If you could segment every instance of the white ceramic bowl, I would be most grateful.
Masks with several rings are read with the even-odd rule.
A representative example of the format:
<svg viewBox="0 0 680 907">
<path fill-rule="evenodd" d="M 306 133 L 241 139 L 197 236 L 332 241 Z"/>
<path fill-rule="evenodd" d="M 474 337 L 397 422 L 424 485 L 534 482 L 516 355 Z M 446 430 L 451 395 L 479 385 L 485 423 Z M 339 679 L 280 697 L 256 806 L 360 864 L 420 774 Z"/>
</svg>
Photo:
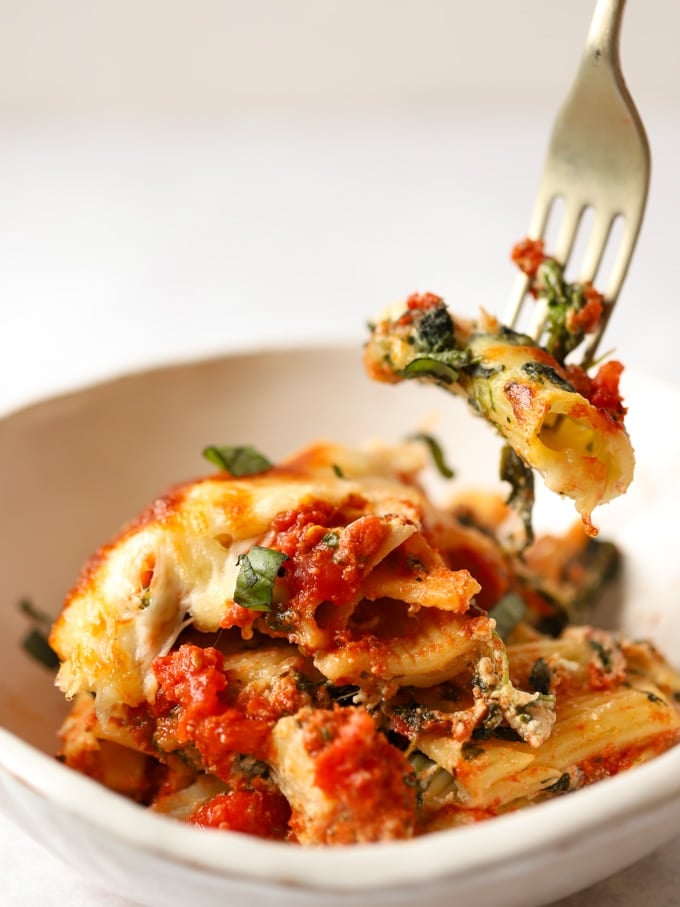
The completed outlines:
<svg viewBox="0 0 680 907">
<path fill-rule="evenodd" d="M 564 896 L 628 865 L 672 837 L 680 827 L 680 748 L 618 777 L 539 806 L 478 825 L 399 843 L 332 849 L 303 849 L 226 832 L 202 831 L 148 812 L 63 767 L 51 757 L 65 706 L 52 684 L 52 674 L 26 657 L 19 643 L 29 627 L 17 604 L 23 597 L 53 615 L 87 555 L 168 484 L 207 471 L 199 453 L 206 443 L 252 443 L 275 458 L 320 437 L 356 444 L 377 437 L 393 441 L 422 426 L 438 435 L 457 470 L 459 483 L 495 484 L 498 443 L 492 432 L 459 402 L 432 388 L 377 386 L 364 377 L 358 349 L 314 348 L 262 351 L 157 369 L 111 381 L 35 405 L 0 420 L 0 510 L 3 526 L 0 554 L 3 586 L 0 646 L 0 804 L 23 829 L 99 884 L 146 905 L 192 905 L 366 907 L 414 904 L 427 907 L 457 903 L 531 907 Z M 676 525 L 680 499 L 680 394 L 637 375 L 626 382 L 630 429 L 639 457 L 636 480 L 628 496 L 594 514 L 603 534 L 618 541 L 627 560 L 619 619 L 629 633 L 652 637 L 676 663 L 680 662 L 680 609 L 675 607 L 680 578 Z M 538 516 L 543 523 L 565 525 L 575 519 L 571 505 L 545 497 Z M 432 477 L 433 491 L 443 491 Z"/>
</svg>

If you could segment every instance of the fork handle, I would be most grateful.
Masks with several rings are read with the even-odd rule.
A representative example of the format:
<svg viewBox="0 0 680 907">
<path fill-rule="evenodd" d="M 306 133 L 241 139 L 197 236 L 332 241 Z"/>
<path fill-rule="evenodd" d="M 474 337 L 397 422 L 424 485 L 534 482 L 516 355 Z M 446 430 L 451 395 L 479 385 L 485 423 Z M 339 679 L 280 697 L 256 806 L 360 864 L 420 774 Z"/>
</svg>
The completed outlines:
<svg viewBox="0 0 680 907">
<path fill-rule="evenodd" d="M 626 0 L 597 0 L 586 42 L 584 56 L 596 63 L 602 59 L 616 69 L 619 65 L 619 41 L 623 14 Z"/>
</svg>

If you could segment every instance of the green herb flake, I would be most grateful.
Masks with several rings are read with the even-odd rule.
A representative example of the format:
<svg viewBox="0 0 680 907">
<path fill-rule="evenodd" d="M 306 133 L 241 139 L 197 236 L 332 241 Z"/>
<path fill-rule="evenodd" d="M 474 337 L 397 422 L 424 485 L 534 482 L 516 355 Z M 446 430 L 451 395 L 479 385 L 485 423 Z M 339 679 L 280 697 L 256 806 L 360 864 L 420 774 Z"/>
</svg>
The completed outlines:
<svg viewBox="0 0 680 907">
<path fill-rule="evenodd" d="M 520 621 L 524 618 L 526 611 L 526 604 L 520 596 L 511 592 L 502 597 L 489 612 L 488 616 L 496 621 L 496 631 L 502 640 L 505 640 Z"/>
<path fill-rule="evenodd" d="M 563 793 L 569 791 L 571 784 L 571 779 L 569 773 L 565 772 L 554 782 L 543 788 L 543 791 L 547 793 Z"/>
<path fill-rule="evenodd" d="M 285 607 L 281 610 L 273 609 L 268 611 L 264 616 L 264 620 L 268 628 L 276 633 L 283 633 L 287 635 L 296 631 L 298 620 L 298 615 L 291 609 Z"/>
<path fill-rule="evenodd" d="M 215 465 L 221 470 L 225 471 L 236 477 L 248 476 L 260 473 L 272 468 L 272 464 L 270 460 L 251 446 L 222 446 L 213 445 L 205 447 L 202 453 L 207 460 Z"/>
<path fill-rule="evenodd" d="M 273 591 L 276 578 L 282 563 L 287 559 L 287 555 L 278 551 L 259 546 L 255 546 L 246 554 L 239 555 L 237 562 L 239 569 L 237 576 L 234 594 L 234 601 L 241 606 L 251 610 L 264 611 L 271 611 Z"/>
<path fill-rule="evenodd" d="M 612 670 L 612 653 L 604 647 L 602 643 L 595 639 L 590 639 L 588 642 L 589 646 L 594 650 L 598 659 L 603 667 L 604 671 L 608 672 Z"/>
<path fill-rule="evenodd" d="M 535 277 L 531 283 L 537 298 L 545 303 L 547 317 L 545 347 L 554 358 L 563 363 L 567 355 L 578 346 L 585 336 L 585 330 L 570 319 L 570 315 L 579 312 L 587 303 L 586 285 L 578 282 L 569 282 L 565 279 L 564 268 L 554 258 L 546 258 L 539 267 Z"/>
<path fill-rule="evenodd" d="M 501 725 L 493 729 L 493 736 L 498 739 L 509 742 L 521 742 L 522 739 L 515 729 L 505 725 Z"/>
<path fill-rule="evenodd" d="M 482 678 L 478 672 L 474 672 L 472 675 L 471 681 L 473 688 L 477 688 L 482 694 L 489 692 L 489 686 Z"/>
<path fill-rule="evenodd" d="M 492 366 L 486 365 L 480 360 L 472 363 L 468 371 L 471 378 L 478 379 L 487 380 L 499 374 L 505 370 L 505 365 L 501 364 L 495 364 Z"/>
<path fill-rule="evenodd" d="M 531 544 L 534 536 L 532 522 L 532 516 L 535 497 L 533 472 L 524 462 L 510 445 L 505 445 L 501 451 L 500 472 L 500 478 L 510 483 L 511 491 L 506 503 L 516 512 L 522 521 L 525 531 L 525 544 Z"/>
<path fill-rule="evenodd" d="M 445 460 L 443 450 L 440 444 L 432 435 L 422 432 L 409 435 L 409 440 L 418 440 L 423 442 L 427 445 L 435 465 L 441 476 L 447 479 L 451 479 L 455 477 L 455 473 L 453 469 L 449 467 Z"/>
<path fill-rule="evenodd" d="M 417 329 L 419 341 L 424 348 L 431 352 L 449 351 L 455 346 L 455 326 L 452 318 L 445 305 L 441 303 L 424 312 L 418 323 Z"/>
<path fill-rule="evenodd" d="M 455 384 L 459 376 L 459 371 L 452 366 L 445 362 L 432 357 L 422 356 L 413 359 L 401 372 L 401 376 L 407 379 L 430 377 L 447 385 Z"/>
<path fill-rule="evenodd" d="M 485 751 L 484 748 L 473 743 L 467 742 L 461 746 L 461 753 L 463 760 L 470 761 L 484 755 Z"/>
<path fill-rule="evenodd" d="M 59 658 L 49 644 L 47 636 L 40 629 L 34 628 L 22 639 L 21 645 L 24 651 L 34 660 L 50 670 L 56 670 L 59 666 Z"/>
<path fill-rule="evenodd" d="M 296 670 L 292 675 L 297 689 L 303 693 L 311 694 L 315 692 L 319 684 L 306 675 Z"/>
<path fill-rule="evenodd" d="M 550 669 L 544 658 L 538 658 L 532 667 L 529 678 L 529 683 L 534 691 L 546 695 L 550 693 L 551 681 L 552 677 Z"/>
<path fill-rule="evenodd" d="M 323 536 L 321 540 L 327 547 L 332 548 L 337 548 L 339 544 L 339 537 L 337 533 L 338 532 L 330 531 Z"/>
<path fill-rule="evenodd" d="M 539 361 L 528 361 L 522 366 L 521 371 L 533 380 L 542 384 L 544 381 L 567 392 L 576 393 L 574 386 L 562 377 L 554 368 Z"/>
<path fill-rule="evenodd" d="M 337 477 L 342 479 L 346 477 L 342 469 L 339 465 L 334 463 L 332 466 L 333 471 Z"/>
<path fill-rule="evenodd" d="M 663 699 L 653 692 L 644 690 L 642 691 L 650 702 L 661 705 L 666 706 L 667 704 Z"/>
<path fill-rule="evenodd" d="M 493 701 L 489 703 L 489 709 L 488 713 L 480 725 L 473 730 L 472 737 L 473 740 L 484 740 L 492 738 L 501 723 L 503 719 L 503 714 L 499 704 Z"/>
<path fill-rule="evenodd" d="M 416 574 L 428 574 L 429 570 L 422 560 L 412 555 L 407 555 L 406 562 L 409 568 Z"/>
<path fill-rule="evenodd" d="M 53 621 L 49 615 L 35 607 L 28 598 L 21 598 L 18 603 L 18 608 L 31 622 L 33 626 L 21 641 L 22 648 L 26 654 L 49 670 L 54 670 L 58 668 L 60 663 L 59 657 L 49 644 L 49 635 Z"/>
</svg>

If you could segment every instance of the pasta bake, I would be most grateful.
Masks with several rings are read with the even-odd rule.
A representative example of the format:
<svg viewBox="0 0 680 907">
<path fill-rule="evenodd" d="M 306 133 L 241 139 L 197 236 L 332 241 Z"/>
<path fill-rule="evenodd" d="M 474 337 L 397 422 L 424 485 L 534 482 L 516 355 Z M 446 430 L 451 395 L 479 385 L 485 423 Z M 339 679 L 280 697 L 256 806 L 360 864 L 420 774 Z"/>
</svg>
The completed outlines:
<svg viewBox="0 0 680 907">
<path fill-rule="evenodd" d="M 577 621 L 617 567 L 617 552 L 576 525 L 562 537 L 540 536 L 520 552 L 506 542 L 516 529 L 517 514 L 495 494 L 461 493 L 445 506 L 431 500 L 420 482 L 432 445 L 419 438 L 391 448 L 376 445 L 359 451 L 320 441 L 276 464 L 249 447 L 208 449 L 217 472 L 169 490 L 91 558 L 69 596 L 49 640 L 61 660 L 57 683 L 74 704 L 61 730 L 60 760 L 150 809 L 201 827 L 225 829 L 303 845 L 336 845 L 401 839 L 484 819 L 557 796 L 633 766 L 676 744 L 680 733 L 680 678 L 650 644 L 621 638 Z"/>
</svg>

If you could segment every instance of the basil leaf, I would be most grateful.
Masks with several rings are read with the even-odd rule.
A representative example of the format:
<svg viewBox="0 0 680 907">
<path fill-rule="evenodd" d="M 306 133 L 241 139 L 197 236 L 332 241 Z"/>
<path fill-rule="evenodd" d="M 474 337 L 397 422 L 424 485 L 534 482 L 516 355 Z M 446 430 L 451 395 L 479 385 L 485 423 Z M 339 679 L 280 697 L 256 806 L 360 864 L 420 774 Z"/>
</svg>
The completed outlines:
<svg viewBox="0 0 680 907">
<path fill-rule="evenodd" d="M 60 663 L 59 657 L 49 644 L 48 640 L 46 635 L 38 629 L 34 628 L 23 638 L 21 644 L 26 654 L 49 670 L 54 670 L 58 668 Z"/>
<path fill-rule="evenodd" d="M 539 657 L 532 667 L 529 677 L 529 683 L 534 691 L 544 695 L 549 695 L 550 691 L 552 677 L 549 665 L 542 657 Z"/>
<path fill-rule="evenodd" d="M 333 531 L 329 531 L 322 537 L 321 541 L 326 544 L 330 548 L 337 548 L 339 544 L 339 537 L 337 533 Z"/>
<path fill-rule="evenodd" d="M 461 751 L 462 758 L 467 761 L 472 760 L 484 755 L 485 751 L 484 748 L 468 741 L 462 744 Z"/>
<path fill-rule="evenodd" d="M 539 299 L 546 303 L 547 318 L 545 347 L 554 358 L 563 363 L 567 355 L 577 347 L 585 336 L 585 331 L 581 326 L 571 327 L 569 323 L 569 315 L 580 311 L 586 304 L 586 285 L 577 282 L 571 283 L 565 279 L 563 267 L 554 259 L 546 258 L 538 268 L 533 284 Z"/>
<path fill-rule="evenodd" d="M 52 623 L 50 616 L 36 608 L 29 599 L 23 598 L 18 603 L 19 608 L 32 622 L 33 626 L 20 642 L 25 653 L 48 669 L 53 670 L 58 669 L 60 662 L 59 657 L 49 644 L 49 635 Z"/>
<path fill-rule="evenodd" d="M 405 378 L 431 377 L 441 381 L 447 384 L 454 384 L 458 379 L 460 372 L 447 363 L 435 358 L 426 356 L 414 358 L 400 373 Z"/>
<path fill-rule="evenodd" d="M 531 544 L 534 537 L 532 522 L 532 516 L 535 497 L 533 472 L 524 462 L 512 447 L 505 445 L 501 451 L 500 472 L 500 478 L 510 483 L 511 491 L 507 503 L 517 514 L 522 521 L 525 532 L 525 545 Z"/>
<path fill-rule="evenodd" d="M 505 640 L 518 623 L 522 620 L 526 612 L 526 606 L 523 600 L 515 593 L 508 593 L 500 599 L 492 609 L 488 612 L 488 616 L 496 621 L 496 631 L 501 639 Z"/>
<path fill-rule="evenodd" d="M 571 781 L 569 773 L 565 772 L 553 783 L 541 789 L 547 793 L 563 793 L 569 791 L 571 785 Z"/>
<path fill-rule="evenodd" d="M 238 555 L 237 564 L 240 568 L 237 576 L 234 594 L 234 602 L 248 609 L 260 611 L 271 611 L 273 590 L 275 581 L 281 564 L 288 559 L 285 553 L 259 546 L 255 546 L 246 554 Z"/>
<path fill-rule="evenodd" d="M 228 472 L 235 477 L 247 476 L 263 472 L 271 468 L 273 464 L 263 455 L 251 446 L 222 446 L 212 445 L 205 448 L 202 453 L 205 458 L 222 470 Z"/>
<path fill-rule="evenodd" d="M 413 440 L 419 440 L 425 443 L 429 449 L 435 465 L 440 474 L 445 478 L 450 479 L 455 476 L 455 472 L 447 465 L 442 448 L 438 441 L 432 436 L 426 433 L 421 432 L 408 436 Z"/>
</svg>

